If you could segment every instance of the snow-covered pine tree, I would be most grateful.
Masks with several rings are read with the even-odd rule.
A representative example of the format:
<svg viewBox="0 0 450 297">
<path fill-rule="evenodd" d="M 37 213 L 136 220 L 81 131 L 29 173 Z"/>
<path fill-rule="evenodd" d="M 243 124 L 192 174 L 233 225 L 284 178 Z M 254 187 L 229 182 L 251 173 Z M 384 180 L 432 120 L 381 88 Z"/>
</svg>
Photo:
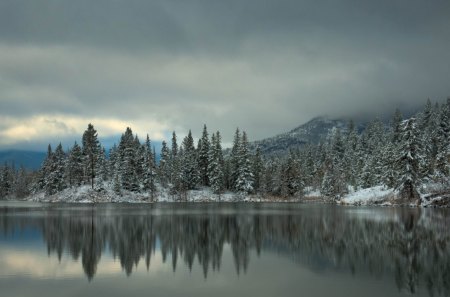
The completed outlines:
<svg viewBox="0 0 450 297">
<path fill-rule="evenodd" d="M 356 188 L 357 182 L 357 173 L 358 175 L 357 166 L 357 154 L 358 136 L 354 122 L 352 120 L 349 122 L 347 134 L 344 141 L 344 147 L 343 165 L 343 169 L 345 176 L 345 182 L 352 186 Z"/>
<path fill-rule="evenodd" d="M 12 175 L 12 171 L 11 169 L 6 162 L 5 162 L 3 166 L 0 171 L 0 199 L 4 199 L 9 195 L 12 193 L 13 180 Z"/>
<path fill-rule="evenodd" d="M 238 162 L 238 173 L 236 181 L 236 191 L 243 193 L 252 193 L 254 190 L 254 177 L 252 173 L 251 161 L 247 136 L 245 130 L 242 134 L 242 138 L 240 142 L 237 158 Z"/>
<path fill-rule="evenodd" d="M 145 178 L 144 175 L 145 175 L 143 165 L 145 161 L 145 149 L 143 145 L 141 145 L 140 141 L 137 135 L 135 135 L 134 145 L 135 147 L 135 152 L 136 176 L 139 189 L 140 189 L 143 183 Z"/>
<path fill-rule="evenodd" d="M 47 195 L 52 195 L 57 193 L 61 191 L 65 188 L 65 177 L 66 157 L 61 144 L 60 142 L 55 151 L 52 155 L 52 159 L 48 175 L 48 181 L 46 184 L 45 190 Z"/>
<path fill-rule="evenodd" d="M 328 159 L 324 164 L 325 169 L 324 170 L 324 174 L 321 186 L 321 194 L 331 198 L 335 198 L 338 193 L 338 192 L 335 187 L 336 182 L 335 181 L 335 175 L 334 165 L 331 159 Z"/>
<path fill-rule="evenodd" d="M 266 195 L 278 195 L 280 191 L 280 186 L 279 177 L 277 173 L 279 172 L 278 163 L 272 156 L 266 163 L 265 169 L 263 175 L 262 188 L 262 192 Z"/>
<path fill-rule="evenodd" d="M 117 169 L 115 172 L 114 170 L 113 186 L 113 190 L 115 194 L 121 196 L 122 194 L 122 190 L 121 192 L 122 187 L 121 186 L 121 182 L 119 178 L 119 173 Z"/>
<path fill-rule="evenodd" d="M 48 144 L 46 157 L 45 158 L 39 170 L 38 175 L 38 179 L 33 189 L 33 192 L 37 192 L 46 188 L 46 184 L 48 183 L 48 178 L 51 168 L 52 156 L 53 154 L 51 144 Z"/>
<path fill-rule="evenodd" d="M 202 136 L 200 140 L 199 139 L 198 154 L 198 165 L 200 177 L 201 184 L 204 186 L 209 186 L 208 171 L 209 156 L 210 148 L 210 143 L 206 125 L 206 123 L 203 128 Z"/>
<path fill-rule="evenodd" d="M 30 183 L 30 176 L 24 166 L 21 166 L 19 170 L 16 175 L 15 182 L 15 187 L 14 191 L 16 199 L 17 198 L 23 198 L 27 197 L 30 193 L 30 187 L 29 189 Z M 0 195 L 0 200 L 1 198 L 1 193 Z"/>
<path fill-rule="evenodd" d="M 151 202 L 153 200 L 156 189 L 155 181 L 156 177 L 155 165 L 151 147 L 151 143 L 148 133 L 147 135 L 146 141 L 143 146 L 143 153 L 144 159 L 142 165 L 142 170 L 144 174 L 143 187 L 144 190 L 150 193 Z"/>
<path fill-rule="evenodd" d="M 180 169 L 181 173 L 181 180 L 183 184 L 183 188 L 187 190 L 191 190 L 196 188 L 200 180 L 199 175 L 199 171 L 197 165 L 197 156 L 191 131 L 189 130 L 188 134 L 183 140 L 182 147 L 183 145 L 183 156 L 181 159 Z"/>
<path fill-rule="evenodd" d="M 221 142 L 221 137 L 219 131 L 217 131 L 216 134 L 212 134 L 209 152 L 208 157 L 208 178 L 210 182 L 211 188 L 214 193 L 219 194 L 223 191 L 224 187 L 224 167 L 222 151 Z"/>
<path fill-rule="evenodd" d="M 347 190 L 343 163 L 345 150 L 344 141 L 340 129 L 336 127 L 331 133 L 329 140 L 328 148 L 327 152 L 330 164 L 326 169 L 327 170 L 325 177 L 331 177 L 330 181 L 333 183 L 331 186 L 333 190 L 333 196 L 336 197 L 346 193 Z"/>
<path fill-rule="evenodd" d="M 158 171 L 159 171 L 159 180 L 161 184 L 163 187 L 167 187 L 169 181 L 171 169 L 170 166 L 170 152 L 165 141 L 163 141 L 162 144 L 161 153 Z M 175 179 L 175 175 L 171 178 Z"/>
<path fill-rule="evenodd" d="M 171 144 L 170 157 L 168 166 L 169 168 L 169 181 L 172 185 L 173 186 L 174 185 L 176 180 L 178 180 L 180 170 L 179 149 L 177 142 L 177 137 L 175 131 L 173 131 L 172 135 Z"/>
<path fill-rule="evenodd" d="M 116 171 L 118 171 L 120 160 L 120 156 L 117 145 L 116 146 L 115 142 L 112 148 L 110 148 L 109 152 L 108 167 L 109 175 L 108 179 L 110 180 L 114 180 Z"/>
<path fill-rule="evenodd" d="M 264 169 L 264 163 L 262 158 L 261 151 L 259 147 L 257 147 L 256 150 L 252 163 L 252 171 L 254 178 L 254 190 L 257 192 L 261 192 Z"/>
<path fill-rule="evenodd" d="M 280 179 L 281 181 L 281 196 L 286 197 L 290 197 L 301 191 L 303 189 L 303 185 L 301 180 L 298 160 L 291 151 L 288 158 L 282 164 L 280 173 L 281 175 Z"/>
<path fill-rule="evenodd" d="M 235 134 L 231 151 L 229 159 L 229 166 L 230 170 L 229 181 L 230 189 L 232 190 L 236 190 L 236 185 L 237 179 L 239 175 L 239 168 L 240 162 L 239 160 L 240 156 L 240 152 L 239 152 L 241 145 L 241 137 L 240 133 L 239 128 L 237 128 Z"/>
<path fill-rule="evenodd" d="M 81 147 L 77 144 L 79 143 L 75 142 L 74 145 L 69 152 L 68 158 L 67 169 L 67 173 L 66 175 L 68 179 L 68 182 L 69 186 L 79 186 L 82 184 L 83 180 L 83 157 Z"/>
<path fill-rule="evenodd" d="M 435 153 L 438 149 L 433 146 L 436 144 L 435 137 L 436 133 L 435 133 L 437 126 L 433 124 L 435 123 L 434 116 L 435 118 L 433 107 L 430 99 L 427 99 L 427 102 L 423 111 L 420 115 L 418 123 L 420 136 L 423 148 L 423 155 L 424 153 L 423 164 L 420 164 L 424 171 L 420 173 L 421 178 L 428 179 L 432 177 L 434 173 Z"/>
<path fill-rule="evenodd" d="M 398 173 L 398 177 L 395 188 L 399 190 L 402 198 L 410 201 L 419 200 L 419 195 L 417 189 L 419 185 L 420 181 L 419 177 L 421 160 L 423 156 L 421 153 L 421 146 L 416 119 L 411 117 L 410 119 L 403 121 L 401 127 L 402 134 L 401 135 L 400 144 L 396 160 L 396 170 Z"/>
<path fill-rule="evenodd" d="M 137 153 L 136 149 L 137 147 L 135 139 L 132 132 L 131 128 L 127 127 L 125 132 L 122 136 L 119 145 L 120 164 L 119 168 L 120 172 L 120 178 L 122 185 L 122 189 L 135 192 L 139 191 L 139 183 L 137 173 L 137 169 L 138 165 L 137 160 Z"/>
<path fill-rule="evenodd" d="M 103 181 L 107 181 L 108 179 L 108 163 L 106 159 L 106 151 L 104 147 L 100 146 L 96 167 L 97 176 L 98 178 L 97 182 Z"/>
<path fill-rule="evenodd" d="M 436 179 L 442 183 L 447 183 L 450 175 L 450 98 L 448 98 L 446 104 L 442 105 L 439 120 L 439 125 L 437 131 L 438 146 L 437 150 L 436 161 Z"/>
<path fill-rule="evenodd" d="M 96 176 L 96 164 L 101 150 L 98 138 L 97 132 L 92 124 L 88 124 L 88 128 L 85 131 L 82 138 L 82 150 L 84 158 L 84 169 L 87 180 L 91 182 L 92 190 L 94 187 L 94 180 Z"/>
</svg>

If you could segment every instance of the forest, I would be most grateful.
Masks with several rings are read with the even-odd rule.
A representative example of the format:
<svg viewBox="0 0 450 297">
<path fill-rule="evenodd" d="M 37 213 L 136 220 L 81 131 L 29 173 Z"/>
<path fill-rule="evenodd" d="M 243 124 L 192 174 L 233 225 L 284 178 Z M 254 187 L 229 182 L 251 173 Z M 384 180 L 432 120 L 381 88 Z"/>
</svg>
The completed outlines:
<svg viewBox="0 0 450 297">
<path fill-rule="evenodd" d="M 157 153 L 148 135 L 143 142 L 128 127 L 119 140 L 108 152 L 99 142 L 97 130 L 90 123 L 82 136 L 81 144 L 75 142 L 71 148 L 65 151 L 61 143 L 53 149 L 49 143 L 46 159 L 39 170 L 31 172 L 5 163 L 0 169 L 0 197 L 4 199 L 24 198 L 37 193 L 43 193 L 47 196 L 56 195 L 66 189 L 89 185 L 94 191 L 112 190 L 117 196 L 129 193 L 145 194 L 149 201 L 157 201 L 161 192 L 168 192 L 175 201 L 185 201 L 190 190 L 205 189 L 215 194 L 235 193 L 238 200 L 249 195 L 264 197 L 300 198 L 308 191 L 319 191 L 321 196 L 336 202 L 351 190 L 369 188 L 381 185 L 395 190 L 399 199 L 406 201 L 420 201 L 421 194 L 430 194 L 430 186 L 434 195 L 449 193 L 450 185 L 450 98 L 442 104 L 427 101 L 424 108 L 410 117 L 403 119 L 402 113 L 397 109 L 388 123 L 375 119 L 368 123 L 362 131 L 358 131 L 353 121 L 349 121 L 347 129 L 332 128 L 325 139 L 318 144 L 309 144 L 287 152 L 282 156 L 263 156 L 258 148 L 251 151 L 247 132 L 236 129 L 231 149 L 223 150 L 221 132 L 209 133 L 206 124 L 196 145 L 191 130 L 179 145 L 177 136 L 174 131 L 170 143 L 163 141 L 161 151 Z"/>
</svg>

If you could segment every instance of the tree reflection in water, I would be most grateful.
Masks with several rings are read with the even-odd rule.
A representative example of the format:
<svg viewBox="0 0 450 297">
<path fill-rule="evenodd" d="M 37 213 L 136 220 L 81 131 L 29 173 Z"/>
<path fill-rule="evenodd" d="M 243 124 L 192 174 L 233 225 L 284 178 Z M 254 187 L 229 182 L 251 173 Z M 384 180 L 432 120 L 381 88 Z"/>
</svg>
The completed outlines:
<svg viewBox="0 0 450 297">
<path fill-rule="evenodd" d="M 426 286 L 431 296 L 437 295 L 450 296 L 450 252 L 449 248 L 450 232 L 448 228 L 450 221 L 447 210 L 427 210 L 406 208 L 373 210 L 336 207 L 320 207 L 304 208 L 297 206 L 267 206 L 255 205 L 227 206 L 225 211 L 219 206 L 166 206 L 161 209 L 156 205 L 141 207 L 115 207 L 48 208 L 40 216 L 25 216 L 5 215 L 8 209 L 1 209 L 0 231 L 6 233 L 15 229 L 32 225 L 40 230 L 47 245 L 49 255 L 54 254 L 60 259 L 64 252 L 68 252 L 76 260 L 80 259 L 85 273 L 90 281 L 94 276 L 103 251 L 109 249 L 115 259 L 119 259 L 121 265 L 127 275 L 131 275 L 134 268 L 142 259 L 149 270 L 152 254 L 159 250 L 164 262 L 171 261 L 174 272 L 181 261 L 191 270 L 196 258 L 202 267 L 205 279 L 209 269 L 220 270 L 224 245 L 230 244 L 237 274 L 245 272 L 250 263 L 250 253 L 253 249 L 259 256 L 263 251 L 278 253 L 312 269 L 347 270 L 352 273 L 368 272 L 376 278 L 385 274 L 394 275 L 397 288 L 414 293 L 419 285 Z M 383 214 L 381 218 L 373 215 L 361 216 L 365 212 Z"/>
</svg>

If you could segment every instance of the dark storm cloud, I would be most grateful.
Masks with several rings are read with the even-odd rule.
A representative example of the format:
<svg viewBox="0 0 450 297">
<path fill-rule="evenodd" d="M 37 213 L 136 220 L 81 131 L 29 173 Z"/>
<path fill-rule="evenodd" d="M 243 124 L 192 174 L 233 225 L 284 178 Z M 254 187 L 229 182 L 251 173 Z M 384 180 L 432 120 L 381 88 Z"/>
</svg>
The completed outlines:
<svg viewBox="0 0 450 297">
<path fill-rule="evenodd" d="M 104 132 L 115 134 L 126 124 L 136 125 L 141 135 L 150 129 L 160 136 L 172 129 L 200 131 L 205 121 L 211 129 L 221 129 L 228 142 L 236 125 L 248 130 L 253 139 L 265 137 L 294 127 L 317 115 L 350 116 L 384 114 L 398 107 L 413 109 L 429 98 L 443 101 L 450 93 L 450 1 L 393 1 L 291 1 L 287 0 L 207 1 L 83 1 L 50 1 L 0 0 L 0 115 L 3 143 L 14 144 L 13 133 L 25 131 L 21 121 L 35 116 L 44 130 L 48 121 L 66 119 L 67 130 L 79 132 L 82 121 L 101 121 Z M 51 127 L 51 132 L 63 134 L 64 130 Z"/>
</svg>

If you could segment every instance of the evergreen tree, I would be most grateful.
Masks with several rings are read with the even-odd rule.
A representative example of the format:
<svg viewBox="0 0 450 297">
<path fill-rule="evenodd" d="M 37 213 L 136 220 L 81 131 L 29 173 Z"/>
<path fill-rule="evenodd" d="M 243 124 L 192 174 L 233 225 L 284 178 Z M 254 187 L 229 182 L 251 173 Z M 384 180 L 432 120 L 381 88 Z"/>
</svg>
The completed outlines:
<svg viewBox="0 0 450 297">
<path fill-rule="evenodd" d="M 302 190 L 302 182 L 300 176 L 299 165 L 297 161 L 292 152 L 290 152 L 289 156 L 282 165 L 280 173 L 281 173 L 280 182 L 281 180 L 281 195 L 284 197 L 288 197 L 292 196 Z"/>
<path fill-rule="evenodd" d="M 162 144 L 161 152 L 161 156 L 159 164 L 159 178 L 160 182 L 163 187 L 167 187 L 168 181 L 169 181 L 171 168 L 169 167 L 170 165 L 170 154 L 169 150 L 165 141 L 163 141 Z"/>
<path fill-rule="evenodd" d="M 87 129 L 84 133 L 82 139 L 82 143 L 83 147 L 82 148 L 85 164 L 85 174 L 88 178 L 90 180 L 92 189 L 94 188 L 94 180 L 96 176 L 96 167 L 100 152 L 100 145 L 98 139 L 97 131 L 94 128 L 92 124 L 89 124 Z"/>
<path fill-rule="evenodd" d="M 238 162 L 237 169 L 238 173 L 236 181 L 236 191 L 243 193 L 252 193 L 254 190 L 254 177 L 252 173 L 250 154 L 248 146 L 248 142 L 246 132 L 243 132 L 242 137 L 239 148 L 237 158 Z"/>
<path fill-rule="evenodd" d="M 182 147 L 183 145 L 183 154 L 181 160 L 181 181 L 183 185 L 182 189 L 190 190 L 195 189 L 199 182 L 199 171 L 197 165 L 197 160 L 196 151 L 191 131 L 189 130 L 188 134 L 183 140 Z"/>
<path fill-rule="evenodd" d="M 15 192 L 15 197 L 19 199 L 27 197 L 30 193 L 30 189 L 29 188 L 30 184 L 29 175 L 24 166 L 21 166 L 17 174 L 17 178 L 15 180 L 15 187 L 14 194 Z M 1 198 L 1 193 L 0 196 Z"/>
<path fill-rule="evenodd" d="M 12 176 L 12 172 L 11 168 L 9 168 L 8 164 L 5 162 L 3 167 L 1 168 L 0 175 L 0 199 L 4 199 L 9 195 L 12 193 L 12 187 L 13 181 Z"/>
<path fill-rule="evenodd" d="M 73 147 L 72 148 L 69 153 L 67 166 L 67 170 L 68 184 L 71 186 L 80 186 L 83 180 L 83 157 L 81 147 L 75 142 Z"/>
<path fill-rule="evenodd" d="M 209 158 L 210 146 L 210 142 L 208 136 L 207 128 L 205 124 L 204 126 L 202 136 L 200 140 L 199 139 L 198 154 L 198 166 L 200 175 L 200 179 L 203 186 L 209 186 L 208 171 Z"/>
<path fill-rule="evenodd" d="M 438 141 L 438 145 L 436 159 L 436 175 L 437 179 L 443 183 L 447 180 L 450 174 L 450 98 L 447 99 L 447 103 L 443 105 L 440 113 L 438 130 L 437 137 Z"/>
<path fill-rule="evenodd" d="M 431 101 L 428 98 L 425 108 L 420 117 L 419 130 L 421 141 L 423 145 L 423 154 L 424 152 L 423 164 L 420 165 L 424 169 L 421 173 L 421 177 L 426 179 L 431 178 L 434 174 L 434 168 L 435 162 L 438 146 L 437 147 L 436 132 L 437 128 L 434 111 Z"/>
<path fill-rule="evenodd" d="M 211 184 L 211 187 L 214 193 L 219 194 L 223 191 L 224 187 L 224 162 L 222 152 L 221 141 L 221 137 L 219 132 L 217 130 L 216 134 L 212 135 L 210 148 L 208 156 L 208 178 Z"/>
<path fill-rule="evenodd" d="M 256 192 L 261 192 L 262 184 L 263 182 L 264 164 L 261 154 L 261 151 L 259 147 L 257 147 L 253 160 L 252 165 L 252 171 L 254 178 L 254 188 Z"/>
<path fill-rule="evenodd" d="M 52 154 L 52 159 L 50 163 L 50 167 L 48 177 L 48 181 L 45 186 L 45 190 L 47 195 L 52 195 L 57 193 L 61 191 L 65 188 L 65 167 L 66 165 L 65 154 L 60 143 L 55 150 L 54 154 Z"/>
<path fill-rule="evenodd" d="M 122 185 L 122 189 L 135 192 L 139 191 L 139 184 L 137 172 L 138 165 L 137 150 L 136 151 L 137 145 L 135 139 L 132 132 L 131 128 L 127 127 L 126 132 L 122 135 L 121 140 L 119 145 L 120 163 L 119 169 L 121 178 L 120 178 Z"/>
<path fill-rule="evenodd" d="M 175 131 L 173 131 L 172 135 L 172 139 L 170 155 L 170 162 L 169 166 L 170 170 L 169 176 L 170 174 L 170 183 L 175 184 L 175 180 L 176 182 L 178 175 L 179 177 L 180 166 L 179 161 L 178 150 L 177 137 Z"/>
<path fill-rule="evenodd" d="M 396 164 L 396 169 L 399 174 L 399 177 L 396 184 L 396 189 L 399 189 L 401 194 L 402 198 L 407 200 L 419 198 L 417 187 L 419 183 L 419 176 L 421 160 L 421 150 L 418 129 L 415 117 L 402 122 L 402 136 L 400 142 L 400 146 L 397 157 Z"/>
<path fill-rule="evenodd" d="M 151 200 L 152 202 L 155 194 L 156 188 L 155 182 L 156 174 L 154 159 L 151 148 L 151 143 L 148 133 L 147 135 L 146 141 L 143 147 L 144 154 L 143 152 L 144 159 L 142 165 L 142 170 L 144 175 L 143 186 L 144 191 L 150 192 Z"/>
<path fill-rule="evenodd" d="M 109 172 L 109 178 L 112 180 L 114 180 L 116 171 L 118 171 L 119 170 L 120 156 L 118 148 L 116 144 L 114 143 L 113 147 L 109 150 L 108 168 Z"/>
<path fill-rule="evenodd" d="M 229 181 L 230 189 L 235 190 L 237 189 L 237 185 L 236 185 L 239 174 L 240 158 L 241 137 L 240 132 L 238 127 L 236 130 L 230 155 L 230 160 L 229 164 L 230 170 Z"/>
</svg>

